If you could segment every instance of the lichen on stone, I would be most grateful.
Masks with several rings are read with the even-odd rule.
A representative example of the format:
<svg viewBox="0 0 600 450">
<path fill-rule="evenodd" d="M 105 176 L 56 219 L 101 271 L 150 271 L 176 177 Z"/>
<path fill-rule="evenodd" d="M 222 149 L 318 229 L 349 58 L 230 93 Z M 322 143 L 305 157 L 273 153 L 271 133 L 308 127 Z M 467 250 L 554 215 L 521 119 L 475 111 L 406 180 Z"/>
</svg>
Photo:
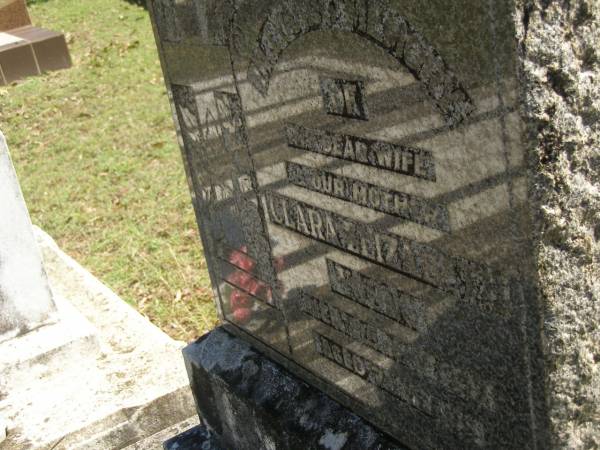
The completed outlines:
<svg viewBox="0 0 600 450">
<path fill-rule="evenodd" d="M 538 268 L 543 318 L 542 336 L 546 382 L 546 396 L 551 426 L 552 446 L 558 448 L 600 448 L 600 280 L 600 131 L 600 3 L 596 0 L 517 0 L 516 19 L 520 47 L 523 115 L 528 125 L 527 136 L 530 170 L 533 175 L 530 184 L 534 240 Z"/>
</svg>

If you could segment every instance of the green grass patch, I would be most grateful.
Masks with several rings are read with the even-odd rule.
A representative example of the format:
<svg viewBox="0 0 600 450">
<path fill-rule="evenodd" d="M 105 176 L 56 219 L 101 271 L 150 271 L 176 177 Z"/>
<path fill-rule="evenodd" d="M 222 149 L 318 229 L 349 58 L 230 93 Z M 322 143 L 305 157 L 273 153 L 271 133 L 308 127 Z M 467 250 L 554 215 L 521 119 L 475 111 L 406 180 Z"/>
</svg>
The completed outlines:
<svg viewBox="0 0 600 450">
<path fill-rule="evenodd" d="M 62 31 L 66 34 L 73 61 L 73 68 L 36 77 L 0 89 L 0 126 L 7 139 L 33 221 L 55 238 L 60 246 L 165 331 L 175 338 L 189 340 L 212 328 L 216 322 L 209 279 L 198 235 L 148 13 L 141 7 L 122 0 L 50 0 L 30 2 L 29 10 L 35 25 Z"/>
</svg>

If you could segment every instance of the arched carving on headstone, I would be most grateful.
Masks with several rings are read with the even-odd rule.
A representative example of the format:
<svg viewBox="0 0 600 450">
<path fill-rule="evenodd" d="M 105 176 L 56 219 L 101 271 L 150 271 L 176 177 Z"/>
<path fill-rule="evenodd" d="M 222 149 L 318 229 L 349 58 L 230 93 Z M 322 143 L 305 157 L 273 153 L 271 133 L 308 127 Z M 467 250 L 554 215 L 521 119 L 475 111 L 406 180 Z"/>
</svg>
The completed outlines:
<svg viewBox="0 0 600 450">
<path fill-rule="evenodd" d="M 435 49 L 426 40 L 387 0 L 311 0 L 300 2 L 296 0 L 283 0 L 272 7 L 261 29 L 248 69 L 248 81 L 263 95 L 268 94 L 270 79 L 283 52 L 295 41 L 306 34 L 316 31 L 342 31 L 355 33 L 382 48 L 410 71 L 413 76 L 419 81 L 449 125 L 456 126 L 472 113 L 475 108 L 469 94 Z"/>
</svg>

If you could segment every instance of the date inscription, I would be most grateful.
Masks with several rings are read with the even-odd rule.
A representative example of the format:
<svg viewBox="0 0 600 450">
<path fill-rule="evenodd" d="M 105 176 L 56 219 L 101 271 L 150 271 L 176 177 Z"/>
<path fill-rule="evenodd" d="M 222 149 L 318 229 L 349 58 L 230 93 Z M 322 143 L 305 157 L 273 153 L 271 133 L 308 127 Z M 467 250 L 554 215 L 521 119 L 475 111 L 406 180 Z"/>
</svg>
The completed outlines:
<svg viewBox="0 0 600 450">
<path fill-rule="evenodd" d="M 472 416 L 472 411 L 468 411 L 455 403 L 451 403 L 431 394 L 431 389 L 424 389 L 404 377 L 400 378 L 398 374 L 392 375 L 389 370 L 381 367 L 377 364 L 340 345 L 319 333 L 315 332 L 313 336 L 316 352 L 333 363 L 347 370 L 392 395 L 399 400 L 410 405 L 426 416 L 438 421 L 450 420 L 463 432 L 471 436 L 473 440 L 481 442 L 485 440 L 485 436 L 482 424 Z"/>
</svg>

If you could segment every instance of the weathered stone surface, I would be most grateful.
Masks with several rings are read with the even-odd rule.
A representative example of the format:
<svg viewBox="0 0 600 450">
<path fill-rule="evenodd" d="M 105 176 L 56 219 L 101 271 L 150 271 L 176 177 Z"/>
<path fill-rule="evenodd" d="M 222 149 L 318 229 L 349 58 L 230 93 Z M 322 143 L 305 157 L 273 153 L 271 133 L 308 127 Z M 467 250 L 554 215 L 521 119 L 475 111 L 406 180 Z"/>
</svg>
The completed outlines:
<svg viewBox="0 0 600 450">
<path fill-rule="evenodd" d="M 123 450 L 158 450 L 163 449 L 163 443 L 168 440 L 170 440 L 174 436 L 187 431 L 195 427 L 199 426 L 199 419 L 197 415 L 194 416 L 175 424 L 133 444 L 124 448 Z M 179 450 L 183 450 L 182 445 Z"/>
<path fill-rule="evenodd" d="M 40 366 L 50 373 L 60 371 L 74 359 L 84 366 L 84 361 L 96 356 L 100 351 L 100 345 L 97 334 L 97 329 L 75 308 L 64 298 L 56 295 L 55 302 L 57 308 L 56 321 L 36 329 L 28 333 L 0 343 L 0 365 L 1 369 L 0 392 L 11 393 L 30 388 L 29 383 L 40 374 Z"/>
<path fill-rule="evenodd" d="M 33 235 L 31 222 L 10 157 L 4 136 L 0 133 L 0 341 L 25 333 L 50 321 L 55 308 L 42 263 L 41 256 Z"/>
<path fill-rule="evenodd" d="M 216 444 L 223 448 L 241 450 L 270 449 L 320 449 L 325 450 L 402 449 L 382 433 L 354 414 L 252 348 L 245 341 L 230 334 L 219 327 L 184 349 L 184 357 L 199 414 L 211 433 Z M 198 446 L 198 440 L 185 436 L 175 442 L 187 441 Z M 211 438 L 201 429 L 196 429 L 192 433 L 200 433 L 203 440 Z M 176 447 L 164 445 L 168 449 Z"/>
<path fill-rule="evenodd" d="M 104 449 L 123 448 L 185 419 L 195 413 L 192 395 L 189 391 L 183 362 L 180 357 L 181 343 L 172 340 L 58 248 L 52 239 L 38 229 L 36 233 L 44 256 L 44 263 L 58 306 L 59 321 L 0 344 L 0 415 L 10 422 L 7 439 L 0 445 L 1 450 L 42 449 Z"/>
<path fill-rule="evenodd" d="M 0 416 L 0 443 L 1 443 L 6 439 L 6 435 L 7 425 L 4 419 Z"/>
<path fill-rule="evenodd" d="M 566 2 L 555 0 L 452 1 L 386 0 L 234 0 L 204 2 L 155 0 L 150 3 L 160 53 L 219 312 L 227 328 L 411 448 L 542 448 L 598 445 L 599 360 L 598 241 L 598 4 L 592 1 Z"/>
<path fill-rule="evenodd" d="M 192 397 L 187 388 L 184 366 L 179 357 L 179 350 L 183 344 L 172 340 L 61 251 L 49 236 L 37 229 L 38 243 L 3 138 L 0 132 L 0 448 L 8 450 L 37 449 L 121 448 L 189 417 L 194 411 Z M 45 264 L 39 246 L 44 250 Z"/>
<path fill-rule="evenodd" d="M 553 444 L 558 448 L 600 448 L 600 145 L 600 4 L 593 0 L 583 0 L 575 2 L 519 1 L 518 31 L 521 51 L 522 113 L 528 127 L 531 206 L 534 223 L 533 234 L 536 264 L 539 275 L 540 298 L 544 309 L 543 323 L 545 375 L 547 384 L 549 413 L 553 430 Z"/>
</svg>

